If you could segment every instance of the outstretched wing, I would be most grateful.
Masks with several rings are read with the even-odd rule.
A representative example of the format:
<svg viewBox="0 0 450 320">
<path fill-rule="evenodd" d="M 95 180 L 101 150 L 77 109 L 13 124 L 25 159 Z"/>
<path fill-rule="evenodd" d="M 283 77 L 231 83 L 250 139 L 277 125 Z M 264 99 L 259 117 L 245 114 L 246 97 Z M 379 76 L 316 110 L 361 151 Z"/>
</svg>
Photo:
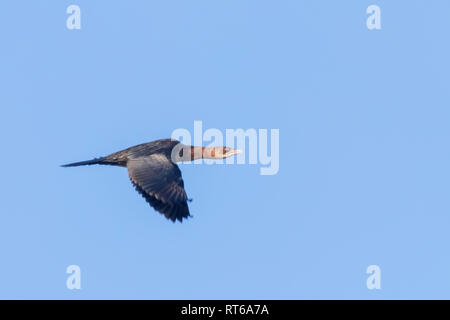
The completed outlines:
<svg viewBox="0 0 450 320">
<path fill-rule="evenodd" d="M 178 220 L 181 222 L 183 218 L 190 216 L 189 209 L 187 203 L 188 199 L 185 191 L 180 169 L 163 154 L 153 154 L 148 156 L 134 159 L 129 159 L 127 163 L 128 172 L 131 180 L 136 189 L 155 210 L 165 215 L 165 217 L 173 221 Z"/>
</svg>

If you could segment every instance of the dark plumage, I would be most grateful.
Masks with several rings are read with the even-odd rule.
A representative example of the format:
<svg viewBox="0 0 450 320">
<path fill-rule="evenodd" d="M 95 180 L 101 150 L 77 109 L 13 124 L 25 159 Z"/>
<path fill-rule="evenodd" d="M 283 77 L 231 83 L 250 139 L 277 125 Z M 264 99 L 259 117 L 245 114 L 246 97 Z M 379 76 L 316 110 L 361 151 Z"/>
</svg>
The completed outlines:
<svg viewBox="0 0 450 320">
<path fill-rule="evenodd" d="M 174 222 L 177 220 L 181 222 L 185 218 L 190 216 L 189 208 L 187 202 L 190 201 L 187 196 L 184 188 L 184 184 L 180 170 L 176 162 L 194 160 L 200 158 L 204 158 L 223 159 L 241 152 L 230 148 L 222 147 L 209 148 L 207 147 L 196 147 L 183 145 L 179 141 L 170 139 L 162 139 L 132 147 L 126 149 L 109 155 L 105 157 L 96 158 L 91 160 L 67 164 L 62 167 L 71 167 L 97 164 L 127 167 L 130 179 L 136 189 L 155 210 Z"/>
</svg>

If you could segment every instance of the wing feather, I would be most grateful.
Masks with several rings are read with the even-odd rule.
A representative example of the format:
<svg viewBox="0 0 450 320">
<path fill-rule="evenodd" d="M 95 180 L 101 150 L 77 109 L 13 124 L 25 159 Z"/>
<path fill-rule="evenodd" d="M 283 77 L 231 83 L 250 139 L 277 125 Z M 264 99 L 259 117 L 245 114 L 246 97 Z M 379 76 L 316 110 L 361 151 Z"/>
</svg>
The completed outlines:
<svg viewBox="0 0 450 320">
<path fill-rule="evenodd" d="M 162 214 L 168 219 L 175 221 L 180 221 L 190 216 L 189 209 L 187 204 L 188 198 L 184 189 L 184 183 L 182 179 L 181 172 L 176 164 L 171 161 L 163 154 L 152 154 L 152 155 L 128 160 L 127 165 L 128 170 L 131 181 L 137 190 L 154 209 Z"/>
</svg>

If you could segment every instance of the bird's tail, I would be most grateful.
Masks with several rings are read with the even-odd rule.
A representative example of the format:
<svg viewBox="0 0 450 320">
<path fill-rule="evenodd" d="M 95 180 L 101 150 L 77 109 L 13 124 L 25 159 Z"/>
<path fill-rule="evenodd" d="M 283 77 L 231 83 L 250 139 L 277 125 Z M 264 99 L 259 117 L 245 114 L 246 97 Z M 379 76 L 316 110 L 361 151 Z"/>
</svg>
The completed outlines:
<svg viewBox="0 0 450 320">
<path fill-rule="evenodd" d="M 101 157 L 99 158 L 95 158 L 91 160 L 84 161 L 72 163 L 61 165 L 61 167 L 72 167 L 88 165 L 101 164 L 106 164 L 105 161 L 106 157 Z"/>
</svg>

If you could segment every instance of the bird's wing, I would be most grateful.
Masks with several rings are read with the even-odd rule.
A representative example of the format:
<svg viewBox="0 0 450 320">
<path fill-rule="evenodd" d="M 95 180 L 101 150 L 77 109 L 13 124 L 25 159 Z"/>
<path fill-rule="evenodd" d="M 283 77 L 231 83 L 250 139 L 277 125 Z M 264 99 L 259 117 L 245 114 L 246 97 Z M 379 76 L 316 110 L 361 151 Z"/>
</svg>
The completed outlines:
<svg viewBox="0 0 450 320">
<path fill-rule="evenodd" d="M 129 175 L 132 182 L 136 189 L 155 210 L 165 215 L 165 217 L 173 221 L 178 220 L 181 222 L 183 218 L 190 216 L 189 209 L 187 203 L 188 199 L 184 187 L 184 183 L 182 179 L 181 172 L 177 165 L 172 162 L 165 156 L 161 154 L 154 154 L 152 155 L 128 160 L 127 165 Z"/>
</svg>

